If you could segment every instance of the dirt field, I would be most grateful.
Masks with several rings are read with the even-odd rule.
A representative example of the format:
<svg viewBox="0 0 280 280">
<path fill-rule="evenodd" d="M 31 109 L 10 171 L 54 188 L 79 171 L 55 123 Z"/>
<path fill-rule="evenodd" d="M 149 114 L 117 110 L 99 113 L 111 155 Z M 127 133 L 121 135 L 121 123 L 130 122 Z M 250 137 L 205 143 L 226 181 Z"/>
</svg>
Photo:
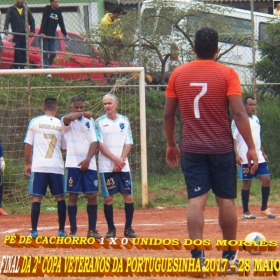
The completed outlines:
<svg viewBox="0 0 280 280">
<path fill-rule="evenodd" d="M 42 247 L 36 248 L 13 248 L 3 244 L 4 236 L 16 233 L 20 235 L 27 235 L 30 227 L 30 215 L 17 215 L 13 216 L 0 217 L 1 230 L 0 235 L 0 254 L 1 260 L 3 255 L 38 256 L 100 256 L 124 258 L 129 257 L 156 257 L 183 258 L 190 257 L 190 253 L 184 249 L 180 250 L 140 250 L 134 247 L 130 250 L 126 249 L 119 250 L 115 249 L 84 249 L 62 248 L 46 248 Z M 139 237 L 154 238 L 179 238 L 182 244 L 185 238 L 188 238 L 186 216 L 186 208 L 168 208 L 166 209 L 155 209 L 139 210 L 135 211 L 135 216 L 133 226 Z M 237 207 L 238 221 L 238 227 L 237 240 L 243 240 L 248 233 L 255 231 L 261 232 L 269 240 L 276 240 L 279 244 L 280 240 L 279 220 L 280 218 L 280 206 L 274 204 L 270 209 L 277 215 L 276 219 L 269 219 L 258 216 L 259 210 L 259 206 L 250 206 L 250 211 L 258 217 L 254 220 L 241 220 L 241 207 Z M 217 239 L 221 239 L 221 232 L 218 224 L 216 207 L 208 207 L 205 211 L 205 218 L 204 239 L 210 239 L 214 246 Z M 260 277 L 253 276 L 253 258 L 272 259 L 280 259 L 279 247 L 275 252 L 264 252 L 260 255 L 254 256 L 246 252 L 239 252 L 239 258 L 244 259 L 250 259 L 251 267 L 251 274 L 247 277 L 240 277 L 237 275 L 230 275 L 219 277 L 203 277 L 210 279 L 219 279 L 223 278 L 238 279 L 255 279 Z M 44 214 L 40 216 L 39 225 L 39 234 L 43 236 L 56 236 L 57 232 L 57 216 L 52 214 Z M 124 211 L 115 210 L 115 220 L 117 231 L 117 237 L 123 238 L 124 216 Z M 79 236 L 85 236 L 87 231 L 87 217 L 86 213 L 78 213 L 78 232 Z M 107 228 L 103 212 L 99 210 L 98 217 L 98 229 L 100 233 L 105 235 Z M 98 277 L 52 277 L 44 275 L 43 279 L 98 279 Z M 213 250 L 206 252 L 206 257 L 211 258 L 220 258 L 221 254 L 213 245 Z M 8 277 L 0 274 L 0 280 L 11 279 L 33 279 L 33 277 Z M 134 276 L 132 277 L 103 277 L 111 279 L 141 279 L 142 277 Z M 143 277 L 144 279 L 156 279 L 171 278 L 166 276 L 160 277 L 158 276 L 154 277 Z M 67 220 L 66 232 L 69 232 L 69 225 Z M 262 277 L 262 279 L 267 279 L 272 277 Z M 187 277 L 179 277 L 183 279 Z"/>
</svg>

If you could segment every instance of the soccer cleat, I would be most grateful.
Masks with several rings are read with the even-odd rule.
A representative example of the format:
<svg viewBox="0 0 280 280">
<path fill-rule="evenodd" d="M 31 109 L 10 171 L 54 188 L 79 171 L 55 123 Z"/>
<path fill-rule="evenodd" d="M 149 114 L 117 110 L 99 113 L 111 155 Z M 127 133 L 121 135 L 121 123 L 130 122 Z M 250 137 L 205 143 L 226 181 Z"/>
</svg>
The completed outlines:
<svg viewBox="0 0 280 280">
<path fill-rule="evenodd" d="M 243 219 L 255 219 L 257 218 L 253 215 L 248 211 L 248 212 L 243 213 L 242 218 Z"/>
<path fill-rule="evenodd" d="M 236 251 L 235 255 L 233 255 L 230 259 L 226 256 L 225 255 L 224 259 L 228 259 L 228 266 L 227 273 L 228 275 L 233 274 L 237 274 L 238 272 L 238 267 L 239 269 L 238 262 L 238 258 L 237 260 L 238 255 L 238 251 Z"/>
<path fill-rule="evenodd" d="M 69 237 L 77 237 L 77 231 L 71 231 L 69 235 Z"/>
<path fill-rule="evenodd" d="M 48 78 L 52 78 L 52 74 L 47 74 L 46 77 Z"/>
<path fill-rule="evenodd" d="M 0 210 L 0 216 L 7 216 L 8 215 L 1 207 Z"/>
<path fill-rule="evenodd" d="M 114 238 L 116 235 L 116 229 L 109 229 L 105 236 L 105 238 Z"/>
<path fill-rule="evenodd" d="M 127 229 L 125 229 L 124 234 L 125 237 L 136 238 L 137 236 L 133 229 L 131 227 Z"/>
<path fill-rule="evenodd" d="M 100 239 L 103 237 L 97 232 L 99 231 L 93 230 L 89 230 L 87 235 L 88 239 L 90 237 L 94 237 L 96 239 Z"/>
<path fill-rule="evenodd" d="M 33 238 L 37 238 L 38 236 L 38 231 L 37 230 L 33 230 L 29 232 L 31 233 L 28 234 L 28 236 L 32 236 Z"/>
<path fill-rule="evenodd" d="M 65 231 L 63 230 L 59 230 L 58 233 L 58 237 L 67 237 L 67 235 Z"/>
<path fill-rule="evenodd" d="M 269 218 L 273 218 L 277 217 L 273 214 L 267 209 L 265 210 L 264 210 L 260 212 L 260 216 L 266 217 Z"/>
</svg>

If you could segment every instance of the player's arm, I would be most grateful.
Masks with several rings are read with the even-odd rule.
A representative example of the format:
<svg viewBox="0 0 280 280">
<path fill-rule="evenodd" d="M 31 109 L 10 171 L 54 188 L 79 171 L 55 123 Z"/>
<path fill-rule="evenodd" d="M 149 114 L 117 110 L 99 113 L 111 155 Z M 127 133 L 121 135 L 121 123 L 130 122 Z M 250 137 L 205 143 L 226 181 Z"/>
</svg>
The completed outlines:
<svg viewBox="0 0 280 280">
<path fill-rule="evenodd" d="M 248 147 L 247 157 L 248 159 L 248 165 L 250 166 L 252 160 L 254 164 L 251 169 L 251 173 L 254 174 L 258 166 L 258 157 L 255 149 L 255 145 L 252 136 L 250 125 L 247 114 L 242 103 L 242 99 L 240 95 L 237 95 L 233 94 L 228 96 L 228 97 L 232 112 L 235 123 L 239 132 L 242 136 Z"/>
<path fill-rule="evenodd" d="M 97 150 L 98 146 L 98 142 L 94 141 L 96 142 L 92 142 L 89 148 L 88 153 L 86 159 L 79 163 L 78 165 L 82 171 L 84 171 L 88 170 L 90 162 L 92 158 L 95 154 Z"/>
<path fill-rule="evenodd" d="M 125 158 L 124 160 L 121 156 L 120 158 L 116 156 L 112 153 L 110 151 L 104 144 L 105 143 L 99 142 L 99 151 L 106 157 L 112 160 L 115 164 L 115 166 L 116 166 L 121 169 L 125 166 Z"/>
<path fill-rule="evenodd" d="M 72 113 L 71 113 L 63 117 L 63 124 L 67 126 L 73 121 L 82 117 L 83 115 L 86 118 L 90 118 L 92 117 L 92 113 L 90 112 L 74 112 Z"/>
<path fill-rule="evenodd" d="M 175 136 L 175 116 L 178 105 L 178 99 L 176 98 L 170 98 L 166 97 L 165 101 L 164 116 L 163 124 L 164 126 L 164 130 L 167 142 L 166 155 L 166 163 L 172 167 L 174 167 L 178 166 L 178 162 L 180 155 L 180 151 L 176 143 Z"/>
<path fill-rule="evenodd" d="M 5 161 L 3 157 L 3 148 L 1 144 L 1 139 L 0 142 L 0 172 L 4 172 L 5 168 Z"/>
<path fill-rule="evenodd" d="M 25 157 L 25 174 L 28 176 L 30 176 L 31 172 L 31 165 L 32 149 L 32 145 L 31 145 L 27 143 L 25 145 L 24 155 Z"/>
<path fill-rule="evenodd" d="M 123 149 L 121 156 L 121 158 L 125 161 L 127 157 L 128 156 L 131 149 L 132 144 L 131 146 L 131 144 L 126 144 Z M 115 166 L 113 171 L 116 172 L 121 172 L 122 169 L 117 166 Z"/>
<path fill-rule="evenodd" d="M 239 154 L 238 155 L 237 147 L 237 143 L 236 139 L 233 139 L 234 143 L 234 150 L 236 158 L 236 164 L 237 164 L 241 166 L 242 165 L 242 161 L 243 161 Z"/>
<path fill-rule="evenodd" d="M 264 158 L 267 163 L 269 163 L 269 161 L 268 157 L 265 153 L 262 147 L 260 149 Z"/>
</svg>

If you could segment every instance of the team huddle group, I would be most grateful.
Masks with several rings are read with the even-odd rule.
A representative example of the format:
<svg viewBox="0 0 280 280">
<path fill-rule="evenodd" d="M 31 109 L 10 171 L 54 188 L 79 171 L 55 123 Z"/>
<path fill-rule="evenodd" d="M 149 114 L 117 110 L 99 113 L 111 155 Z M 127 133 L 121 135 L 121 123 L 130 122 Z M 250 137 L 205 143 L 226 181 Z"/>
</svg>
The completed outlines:
<svg viewBox="0 0 280 280">
<path fill-rule="evenodd" d="M 98 186 L 97 167 L 95 154 L 99 149 L 98 162 L 98 170 L 102 187 L 102 195 L 104 199 L 104 212 L 108 227 L 108 231 L 104 237 L 109 238 L 116 237 L 116 230 L 113 217 L 113 195 L 120 192 L 124 198 L 125 219 L 124 236 L 133 238 L 137 236 L 132 228 L 133 212 L 134 214 L 133 191 L 129 163 L 127 158 L 133 142 L 130 124 L 128 118 L 117 113 L 118 102 L 114 94 L 108 93 L 103 98 L 103 104 L 106 113 L 94 121 L 90 112 L 85 111 L 85 100 L 79 96 L 73 97 L 70 104 L 71 112 L 60 120 L 55 117 L 58 109 L 57 99 L 53 98 L 45 98 L 42 108 L 44 115 L 32 119 L 29 124 L 25 138 L 25 174 L 30 175 L 29 193 L 32 197 L 31 214 L 31 230 L 30 235 L 35 238 L 39 236 L 37 228 L 40 214 L 41 199 L 45 196 L 48 186 L 57 203 L 58 221 L 59 225 L 58 236 L 67 236 L 65 229 L 66 216 L 67 210 L 70 224 L 70 237 L 77 236 L 77 202 L 79 193 L 84 193 L 87 197 L 88 230 L 87 237 L 103 238 L 96 229 L 97 219 L 97 200 Z M 65 195 L 66 190 L 69 194 L 68 206 L 66 206 Z M 66 151 L 66 159 L 64 164 L 62 151 Z"/>
</svg>

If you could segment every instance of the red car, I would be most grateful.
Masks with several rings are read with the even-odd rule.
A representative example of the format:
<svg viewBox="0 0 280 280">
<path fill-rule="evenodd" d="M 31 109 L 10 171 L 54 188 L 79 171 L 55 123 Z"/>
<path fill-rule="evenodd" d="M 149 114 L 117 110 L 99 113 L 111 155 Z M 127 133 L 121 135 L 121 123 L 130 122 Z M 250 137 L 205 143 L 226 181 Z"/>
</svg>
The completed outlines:
<svg viewBox="0 0 280 280">
<path fill-rule="evenodd" d="M 94 46 L 86 42 L 84 38 L 73 32 L 67 32 L 71 39 L 70 41 L 64 40 L 64 37 L 60 30 L 56 30 L 56 36 L 62 40 L 56 40 L 56 56 L 52 65 L 52 67 L 78 68 L 101 67 L 120 67 L 120 63 L 118 61 L 106 59 L 102 53 L 97 50 Z M 0 54 L 0 69 L 10 69 L 14 62 L 14 49 L 13 36 L 9 36 L 2 41 L 3 45 L 2 54 Z M 37 36 L 29 37 L 29 58 L 30 66 L 34 68 L 41 68 L 41 51 L 40 44 L 41 38 Z M 107 81 L 106 75 L 99 73 L 94 73 L 89 75 L 85 74 L 64 74 L 52 75 L 57 76 L 67 79 L 74 80 L 91 79 L 98 83 L 106 83 Z M 122 66 L 130 67 L 134 65 L 126 63 L 122 63 Z M 36 28 L 35 34 L 38 35 L 40 28 Z"/>
</svg>

